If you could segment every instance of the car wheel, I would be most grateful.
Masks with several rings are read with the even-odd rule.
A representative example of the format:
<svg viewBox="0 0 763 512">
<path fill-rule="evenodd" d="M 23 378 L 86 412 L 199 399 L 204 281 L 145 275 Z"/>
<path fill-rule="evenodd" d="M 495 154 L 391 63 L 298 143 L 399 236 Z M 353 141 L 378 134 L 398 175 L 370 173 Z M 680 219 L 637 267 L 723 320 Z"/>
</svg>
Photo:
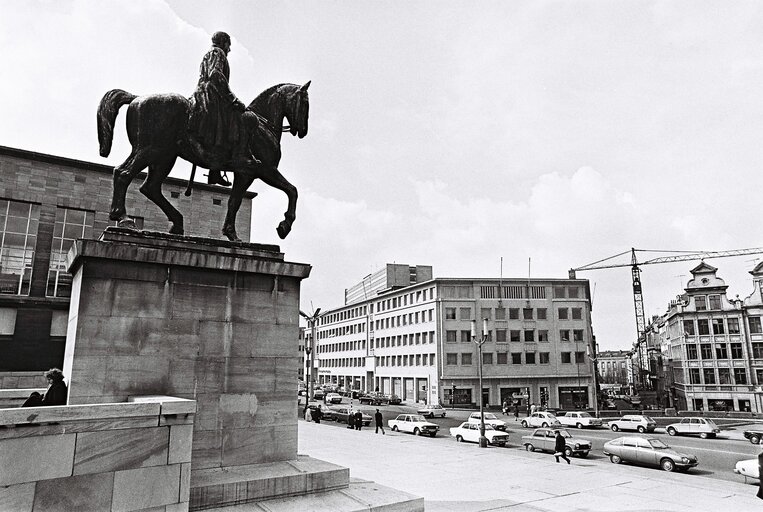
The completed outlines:
<svg viewBox="0 0 763 512">
<path fill-rule="evenodd" d="M 610 459 L 611 463 L 616 464 L 620 464 L 622 461 L 621 457 L 617 455 L 612 454 L 611 456 L 610 454 Z"/>
<path fill-rule="evenodd" d="M 611 424 L 611 429 L 613 432 L 617 432 L 619 431 L 619 427 L 615 424 L 613 424 L 612 426 Z"/>
<path fill-rule="evenodd" d="M 456 441 L 459 442 L 463 442 L 463 437 L 461 435 L 457 435 L 456 437 Z"/>
<path fill-rule="evenodd" d="M 564 452 L 565 454 L 568 458 L 572 456 L 573 454 L 572 449 L 569 447 L 565 447 Z"/>
<path fill-rule="evenodd" d="M 757 435 L 751 435 L 749 439 L 752 444 L 759 444 L 760 442 L 760 437 Z"/>
<path fill-rule="evenodd" d="M 535 447 L 530 443 L 529 443 L 525 445 L 526 451 L 533 452 L 535 451 Z"/>
<path fill-rule="evenodd" d="M 583 428 L 583 425 L 582 424 L 578 422 L 576 425 L 576 428 L 581 429 Z"/>
<path fill-rule="evenodd" d="M 434 438 L 435 436 L 436 438 L 436 432 L 434 432 L 430 434 L 430 437 Z"/>
<path fill-rule="evenodd" d="M 676 436 L 677 434 L 676 428 L 670 427 L 667 429 L 667 433 L 671 436 Z"/>
<path fill-rule="evenodd" d="M 706 433 L 701 433 L 700 436 L 701 439 L 706 439 L 708 438 L 708 434 Z"/>
<path fill-rule="evenodd" d="M 392 431 L 397 432 L 398 430 L 398 429 L 397 425 L 396 425 L 392 427 Z"/>
<path fill-rule="evenodd" d="M 644 433 L 646 431 L 645 427 L 641 426 L 639 426 L 638 425 L 637 430 L 640 433 Z"/>
<path fill-rule="evenodd" d="M 589 452 L 587 451 L 583 452 L 581 452 L 580 455 L 581 458 L 586 458 L 589 454 Z"/>
<path fill-rule="evenodd" d="M 549 426 L 547 422 L 543 422 L 542 425 L 542 427 L 547 428 Z"/>
<path fill-rule="evenodd" d="M 521 423 L 521 426 L 525 428 L 529 427 L 527 422 L 523 420 Z M 758 443 L 753 443 L 756 444 Z"/>
<path fill-rule="evenodd" d="M 674 471 L 675 469 L 675 464 L 671 459 L 667 458 L 664 458 L 660 463 L 661 468 L 665 471 L 670 472 Z"/>
<path fill-rule="evenodd" d="M 421 435 L 421 430 L 420 432 L 419 428 L 415 428 L 413 432 L 413 434 L 417 436 Z"/>
</svg>

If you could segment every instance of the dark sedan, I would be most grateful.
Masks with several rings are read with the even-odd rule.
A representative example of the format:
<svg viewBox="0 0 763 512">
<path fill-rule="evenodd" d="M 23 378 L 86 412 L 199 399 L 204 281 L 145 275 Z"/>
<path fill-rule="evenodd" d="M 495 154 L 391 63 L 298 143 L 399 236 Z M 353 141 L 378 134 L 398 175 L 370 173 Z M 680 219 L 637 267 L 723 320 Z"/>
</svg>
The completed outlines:
<svg viewBox="0 0 763 512">
<path fill-rule="evenodd" d="M 337 422 L 345 423 L 349 423 L 349 414 L 352 413 L 354 414 L 357 410 L 351 409 L 347 407 L 333 407 L 329 409 L 331 409 L 334 415 Z M 364 413 L 362 414 L 363 420 L 363 425 L 366 426 L 370 425 L 372 417 Z"/>
<path fill-rule="evenodd" d="M 749 440 L 753 444 L 759 444 L 763 438 L 763 430 L 748 430 L 743 433 L 745 438 Z"/>
</svg>

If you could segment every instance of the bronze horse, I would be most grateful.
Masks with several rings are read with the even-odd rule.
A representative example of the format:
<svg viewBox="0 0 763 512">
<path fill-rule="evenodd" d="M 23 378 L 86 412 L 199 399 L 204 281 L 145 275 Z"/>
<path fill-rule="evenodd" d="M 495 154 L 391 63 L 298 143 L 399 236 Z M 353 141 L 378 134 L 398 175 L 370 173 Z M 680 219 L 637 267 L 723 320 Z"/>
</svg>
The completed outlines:
<svg viewBox="0 0 763 512">
<path fill-rule="evenodd" d="M 157 94 L 137 96 L 119 89 L 113 89 L 104 95 L 98 109 L 98 135 L 101 156 L 108 156 L 112 146 L 114 124 L 120 107 L 129 103 L 127 114 L 127 131 L 132 150 L 130 156 L 120 165 L 114 168 L 112 204 L 109 217 L 121 226 L 134 227 L 134 222 L 126 213 L 125 202 L 128 186 L 138 173 L 148 167 L 147 176 L 139 191 L 157 205 L 171 222 L 170 233 L 184 234 L 183 216 L 162 194 L 161 187 L 179 157 L 203 168 L 222 168 L 212 155 L 202 150 L 189 136 L 187 126 L 192 106 L 188 99 L 178 94 Z M 236 216 L 246 189 L 258 178 L 269 185 L 283 191 L 288 196 L 288 208 L 277 229 L 280 239 L 287 236 L 296 217 L 297 190 L 277 169 L 281 156 L 280 143 L 284 117 L 288 121 L 290 134 L 303 138 L 308 132 L 309 101 L 307 91 L 310 81 L 303 85 L 287 84 L 276 85 L 264 91 L 248 105 L 244 120 L 250 151 L 262 162 L 241 168 L 227 169 L 235 172 L 222 233 L 231 240 L 240 241 L 235 228 Z"/>
</svg>

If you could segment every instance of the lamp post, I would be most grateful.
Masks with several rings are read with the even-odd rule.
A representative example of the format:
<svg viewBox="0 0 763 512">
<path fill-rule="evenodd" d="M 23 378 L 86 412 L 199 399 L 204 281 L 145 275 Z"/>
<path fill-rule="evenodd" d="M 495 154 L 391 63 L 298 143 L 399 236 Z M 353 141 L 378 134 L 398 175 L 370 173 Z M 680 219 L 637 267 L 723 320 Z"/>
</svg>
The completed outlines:
<svg viewBox="0 0 763 512">
<path fill-rule="evenodd" d="M 591 346 L 589 345 L 586 346 L 586 350 L 588 358 L 592 361 L 593 374 L 594 396 L 594 408 L 595 416 L 599 418 L 599 392 L 598 371 L 598 367 L 596 347 L 595 340 L 592 345 L 593 347 L 593 354 L 591 354 Z"/>
<path fill-rule="evenodd" d="M 479 387 L 478 391 L 480 414 L 480 428 L 479 445 L 481 448 L 485 448 L 489 445 L 485 434 L 484 411 L 484 402 L 482 394 L 482 368 L 483 364 L 482 357 L 482 346 L 488 339 L 487 319 L 483 319 L 483 325 L 482 334 L 478 339 L 476 331 L 476 320 L 471 320 L 471 333 L 472 341 L 478 346 L 478 353 Z"/>
<path fill-rule="evenodd" d="M 313 381 L 313 356 L 315 349 L 316 326 L 321 308 L 314 311 L 312 316 L 308 315 L 300 310 L 300 315 L 306 319 L 311 329 L 311 337 L 309 346 L 306 346 L 306 350 L 308 357 L 308 368 L 307 375 L 308 383 L 307 392 L 308 394 L 306 398 L 303 413 L 307 412 L 309 401 L 313 395 L 313 390 L 314 386 Z"/>
</svg>

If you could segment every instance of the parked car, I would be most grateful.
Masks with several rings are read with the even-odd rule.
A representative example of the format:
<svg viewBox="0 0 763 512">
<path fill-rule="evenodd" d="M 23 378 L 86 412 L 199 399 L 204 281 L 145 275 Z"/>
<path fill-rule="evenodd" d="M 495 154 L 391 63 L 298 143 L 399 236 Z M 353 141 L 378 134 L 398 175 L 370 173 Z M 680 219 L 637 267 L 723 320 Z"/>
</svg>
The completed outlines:
<svg viewBox="0 0 763 512">
<path fill-rule="evenodd" d="M 486 425 L 491 425 L 494 429 L 499 430 L 505 431 L 507 428 L 507 424 L 503 421 L 498 418 L 494 413 L 484 412 L 484 421 Z M 475 424 L 480 424 L 481 421 L 479 412 L 474 412 L 469 415 L 468 422 Z"/>
<path fill-rule="evenodd" d="M 557 418 L 552 414 L 544 411 L 540 411 L 532 414 L 521 421 L 522 427 L 561 427 L 562 425 Z"/>
<path fill-rule="evenodd" d="M 632 430 L 640 432 L 638 433 L 652 432 L 656 429 L 656 422 L 651 417 L 643 415 L 624 415 L 622 418 L 610 421 L 609 424 L 610 429 L 615 432 L 622 430 Z"/>
<path fill-rule="evenodd" d="M 634 406 L 637 406 L 642 403 L 640 396 L 636 395 L 625 395 L 625 396 L 624 400 Z"/>
<path fill-rule="evenodd" d="M 318 388 L 314 390 L 313 394 L 313 398 L 316 400 L 323 400 L 325 393 L 322 388 Z"/>
<path fill-rule="evenodd" d="M 668 472 L 676 470 L 684 472 L 698 465 L 698 460 L 696 456 L 675 451 L 658 438 L 652 437 L 627 436 L 617 438 L 605 443 L 603 449 L 605 455 L 609 456 L 611 463 L 618 464 L 624 461 L 646 465 L 657 466 Z"/>
<path fill-rule="evenodd" d="M 609 399 L 605 400 L 603 405 L 605 409 L 617 409 L 617 406 L 614 400 L 615 399 Z"/>
<path fill-rule="evenodd" d="M 756 479 L 760 479 L 759 463 L 757 458 L 753 458 L 737 462 L 733 471 L 745 477 L 745 482 L 748 477 Z"/>
<path fill-rule="evenodd" d="M 325 399 L 326 403 L 334 404 L 338 404 L 342 402 L 342 396 L 337 393 L 333 392 L 326 394 Z"/>
<path fill-rule="evenodd" d="M 422 415 L 416 414 L 400 414 L 394 419 L 388 421 L 389 427 L 394 431 L 409 432 L 418 435 L 428 435 L 434 438 L 439 430 L 439 426 L 433 423 L 428 422 Z"/>
<path fill-rule="evenodd" d="M 390 395 L 386 395 L 389 404 L 392 405 L 399 405 L 403 402 L 400 396 L 393 394 L 388 394 Z"/>
<path fill-rule="evenodd" d="M 462 423 L 460 426 L 450 428 L 450 435 L 455 438 L 457 442 L 467 441 L 472 442 L 479 442 L 480 432 L 480 428 L 478 424 L 471 423 L 467 421 Z M 505 446 L 509 440 L 509 434 L 505 432 L 494 429 L 491 425 L 485 424 L 485 435 L 490 445 L 499 446 Z"/>
<path fill-rule="evenodd" d="M 667 433 L 672 436 L 683 435 L 699 434 L 702 439 L 708 438 L 715 438 L 720 431 L 719 427 L 713 420 L 700 417 L 685 417 L 679 422 L 670 424 L 666 428 Z"/>
<path fill-rule="evenodd" d="M 425 417 L 434 418 L 435 416 L 439 416 L 443 418 L 446 416 L 446 411 L 441 405 L 437 404 L 430 404 L 422 407 L 417 410 L 417 413 Z"/>
<path fill-rule="evenodd" d="M 602 420 L 593 416 L 587 412 L 570 411 L 561 416 L 557 416 L 557 418 L 562 425 L 570 427 L 582 428 L 587 427 L 593 428 L 602 426 Z"/>
<path fill-rule="evenodd" d="M 358 399 L 361 404 L 378 405 L 385 405 L 389 403 L 389 400 L 386 395 L 379 393 L 372 392 L 360 395 Z"/>
<path fill-rule="evenodd" d="M 333 411 L 337 422 L 345 423 L 349 423 L 349 414 L 351 413 L 355 414 L 356 410 L 349 407 L 331 407 L 330 409 Z M 362 422 L 364 426 L 369 426 L 372 419 L 368 414 L 363 413 Z"/>
<path fill-rule="evenodd" d="M 763 438 L 763 430 L 748 430 L 743 433 L 745 438 L 749 440 L 753 444 L 759 444 Z"/>
<path fill-rule="evenodd" d="M 529 435 L 522 436 L 522 441 L 527 451 L 533 451 L 537 450 L 555 452 L 555 431 L 558 430 L 566 440 L 565 453 L 568 457 L 574 455 L 582 457 L 587 457 L 592 447 L 591 441 L 574 437 L 565 429 L 539 428 Z"/>
<path fill-rule="evenodd" d="M 336 421 L 337 419 L 334 411 L 327 407 L 321 407 L 322 417 L 322 421 Z M 308 421 L 312 421 L 313 411 L 318 410 L 318 405 L 314 404 L 308 405 L 308 409 L 305 413 L 304 418 Z"/>
</svg>

